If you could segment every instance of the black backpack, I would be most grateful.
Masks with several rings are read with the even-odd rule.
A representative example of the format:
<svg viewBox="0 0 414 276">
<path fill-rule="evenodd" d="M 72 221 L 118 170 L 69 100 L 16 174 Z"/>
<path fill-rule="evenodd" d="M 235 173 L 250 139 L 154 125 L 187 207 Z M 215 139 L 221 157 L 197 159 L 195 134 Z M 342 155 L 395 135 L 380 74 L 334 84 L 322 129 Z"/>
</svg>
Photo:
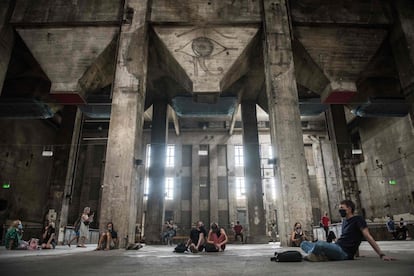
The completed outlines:
<svg viewBox="0 0 414 276">
<path fill-rule="evenodd" d="M 302 255 L 300 252 L 292 250 L 288 250 L 290 251 L 279 252 L 275 252 L 275 257 L 273 257 L 272 256 L 271 261 L 280 262 L 301 262 L 303 259 Z"/>
<path fill-rule="evenodd" d="M 183 253 L 188 250 L 187 249 L 187 248 L 185 244 L 184 243 L 180 243 L 175 247 L 174 252 L 179 253 Z"/>
</svg>

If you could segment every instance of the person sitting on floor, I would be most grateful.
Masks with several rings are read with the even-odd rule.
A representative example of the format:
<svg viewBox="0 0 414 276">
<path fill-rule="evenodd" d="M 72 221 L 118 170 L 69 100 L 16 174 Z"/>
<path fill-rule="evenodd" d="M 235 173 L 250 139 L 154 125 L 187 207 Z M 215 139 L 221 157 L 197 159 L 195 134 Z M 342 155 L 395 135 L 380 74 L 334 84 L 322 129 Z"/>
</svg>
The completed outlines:
<svg viewBox="0 0 414 276">
<path fill-rule="evenodd" d="M 5 248 L 9 250 L 20 249 L 27 249 L 28 245 L 28 243 L 22 239 L 23 233 L 23 226 L 21 221 L 20 220 L 16 220 L 11 223 L 11 224 L 5 235 Z"/>
<path fill-rule="evenodd" d="M 42 238 L 41 247 L 43 249 L 51 249 L 56 247 L 55 236 L 55 226 L 54 222 L 50 221 L 51 222 L 48 222 L 42 234 Z"/>
<path fill-rule="evenodd" d="M 298 221 L 294 224 L 294 228 L 291 235 L 291 246 L 294 247 L 299 247 L 302 242 L 303 241 L 307 240 L 307 238 L 304 233 L 302 229 L 301 225 Z"/>
<path fill-rule="evenodd" d="M 345 260 L 352 260 L 356 254 L 363 237 L 365 238 L 382 260 L 386 261 L 393 260 L 393 258 L 385 255 L 382 251 L 369 232 L 366 221 L 360 216 L 354 215 L 355 205 L 351 200 L 343 200 L 340 204 L 339 214 L 344 218 L 342 225 L 342 234 L 336 243 L 329 243 L 325 241 L 319 241 L 314 243 L 306 241 L 301 242 L 301 249 L 308 254 L 305 258 L 305 260 L 312 261 Z"/>
<path fill-rule="evenodd" d="M 237 220 L 236 225 L 234 225 L 233 229 L 235 236 L 235 241 L 239 240 L 236 238 L 239 236 L 240 236 L 242 244 L 244 241 L 243 232 L 243 228 L 239 221 L 238 222 Z"/>
<path fill-rule="evenodd" d="M 206 252 L 213 252 L 224 251 L 226 246 L 227 241 L 228 243 L 228 238 L 224 228 L 220 228 L 217 223 L 212 223 L 208 235 L 206 247 Z"/>
<path fill-rule="evenodd" d="M 96 250 L 108 250 L 117 248 L 118 242 L 117 232 L 114 230 L 113 223 L 108 221 L 107 225 L 106 230 L 102 233 L 97 246 Z"/>
<path fill-rule="evenodd" d="M 189 239 L 187 242 L 186 247 L 189 248 L 192 253 L 196 253 L 201 252 L 204 248 L 207 236 L 207 232 L 202 221 L 198 221 L 195 227 L 191 230 Z"/>
</svg>

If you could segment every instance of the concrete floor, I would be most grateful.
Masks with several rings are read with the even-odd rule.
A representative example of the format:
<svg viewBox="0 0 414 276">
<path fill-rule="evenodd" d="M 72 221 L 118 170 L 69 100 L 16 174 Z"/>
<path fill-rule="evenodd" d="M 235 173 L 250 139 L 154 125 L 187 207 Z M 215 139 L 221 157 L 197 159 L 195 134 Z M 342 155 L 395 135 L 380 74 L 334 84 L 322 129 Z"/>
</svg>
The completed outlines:
<svg viewBox="0 0 414 276">
<path fill-rule="evenodd" d="M 398 259 L 391 262 L 381 261 L 366 241 L 361 244 L 360 251 L 361 257 L 353 261 L 328 262 L 316 263 L 307 262 L 295 263 L 276 263 L 270 261 L 270 257 L 277 251 L 289 250 L 293 248 L 282 248 L 276 243 L 260 245 L 228 245 L 225 252 L 215 253 L 173 253 L 173 247 L 167 246 L 145 246 L 138 251 L 132 250 L 93 251 L 96 245 L 90 245 L 86 248 L 59 246 L 54 250 L 24 251 L 6 251 L 4 247 L 0 247 L 0 275 L 5 276 L 12 275 L 16 276 L 21 275 L 157 275 L 272 275 L 326 275 L 330 274 L 337 275 L 414 275 L 414 241 L 384 241 L 378 243 L 383 251 Z"/>
</svg>

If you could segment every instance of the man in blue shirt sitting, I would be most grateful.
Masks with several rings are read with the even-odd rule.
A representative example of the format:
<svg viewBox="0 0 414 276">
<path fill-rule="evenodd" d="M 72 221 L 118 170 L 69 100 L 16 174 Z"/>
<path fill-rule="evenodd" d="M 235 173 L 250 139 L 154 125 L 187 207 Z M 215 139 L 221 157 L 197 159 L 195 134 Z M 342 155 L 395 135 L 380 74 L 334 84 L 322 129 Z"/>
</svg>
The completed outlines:
<svg viewBox="0 0 414 276">
<path fill-rule="evenodd" d="M 323 241 L 319 241 L 314 243 L 306 241 L 301 242 L 301 248 L 308 254 L 304 260 L 313 261 L 344 260 L 353 260 L 358 249 L 363 237 L 364 237 L 382 260 L 386 261 L 393 260 L 393 258 L 385 255 L 381 250 L 369 231 L 365 220 L 360 216 L 354 215 L 355 205 L 351 200 L 343 200 L 340 204 L 339 212 L 344 219 L 342 225 L 342 234 L 335 244 Z"/>
</svg>

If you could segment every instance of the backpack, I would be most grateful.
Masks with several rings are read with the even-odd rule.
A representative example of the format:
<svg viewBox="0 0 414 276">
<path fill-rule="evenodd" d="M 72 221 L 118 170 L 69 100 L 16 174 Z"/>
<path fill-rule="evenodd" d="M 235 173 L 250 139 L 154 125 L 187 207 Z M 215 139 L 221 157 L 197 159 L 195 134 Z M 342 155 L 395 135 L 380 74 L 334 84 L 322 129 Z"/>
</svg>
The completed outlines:
<svg viewBox="0 0 414 276">
<path fill-rule="evenodd" d="M 184 243 L 180 243 L 175 247 L 174 252 L 179 253 L 183 253 L 188 250 L 187 249 L 187 248 L 185 244 Z"/>
<path fill-rule="evenodd" d="M 273 257 L 272 256 L 271 261 L 280 262 L 301 262 L 303 258 L 301 253 L 297 251 L 291 250 L 287 250 L 289 251 L 279 252 L 275 252 L 275 257 Z"/>
</svg>

